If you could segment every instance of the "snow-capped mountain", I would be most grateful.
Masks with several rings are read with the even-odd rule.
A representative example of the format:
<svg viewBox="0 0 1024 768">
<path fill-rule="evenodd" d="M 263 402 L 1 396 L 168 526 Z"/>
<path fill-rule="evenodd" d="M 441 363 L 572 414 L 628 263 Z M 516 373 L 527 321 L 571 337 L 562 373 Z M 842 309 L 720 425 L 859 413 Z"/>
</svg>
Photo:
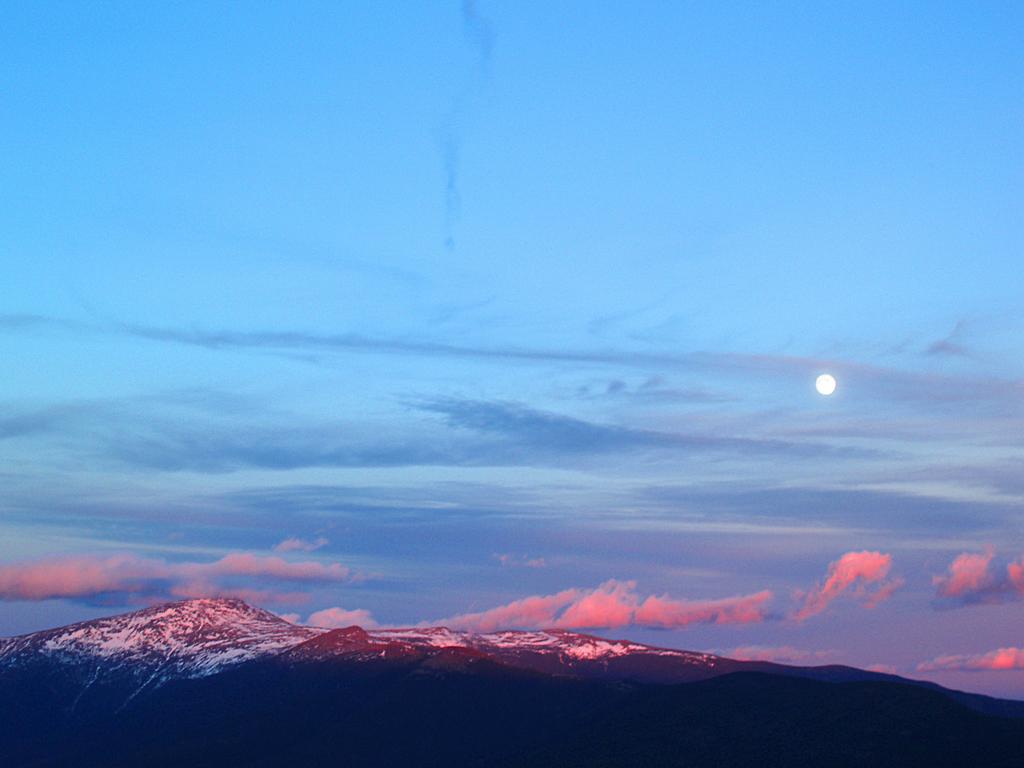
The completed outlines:
<svg viewBox="0 0 1024 768">
<path fill-rule="evenodd" d="M 638 747 L 672 757 L 651 765 L 677 765 L 676 758 L 703 750 L 715 760 L 741 744 L 742 765 L 755 764 L 772 738 L 776 754 L 793 744 L 803 760 L 808 743 L 822 748 L 811 762 L 778 764 L 861 764 L 864 733 L 890 733 L 892 744 L 925 745 L 939 733 L 949 734 L 949 744 L 928 754 L 961 756 L 954 764 L 910 759 L 892 765 L 1021 765 L 1020 760 L 1000 763 L 992 757 L 1020 755 L 1024 723 L 1024 703 L 989 699 L 847 667 L 798 668 L 655 647 L 560 630 L 476 634 L 439 627 L 364 630 L 300 627 L 236 599 L 205 599 L 172 603 L 0 641 L 0 766 L 103 766 L 324 765 L 395 766 L 557 766 L 594 764 L 593 756 L 623 751 L 617 765 L 636 765 Z M 839 723 L 851 724 L 845 740 L 820 742 L 820 732 Z M 857 763 L 835 763 L 833 755 L 857 755 Z M 705 739 L 728 724 L 720 743 Z"/>
<path fill-rule="evenodd" d="M 134 612 L 29 634 L 0 641 L 0 669 L 8 669 L 45 660 L 66 666 L 96 665 L 102 675 L 120 671 L 171 678 L 193 678 L 213 674 L 233 665 L 274 654 L 321 634 L 325 630 L 294 625 L 268 612 L 236 599 L 193 599 L 159 605 Z"/>
<path fill-rule="evenodd" d="M 93 682 L 103 678 L 128 677 L 154 688 L 172 679 L 200 678 L 246 662 L 278 657 L 289 663 L 335 658 L 348 661 L 426 659 L 460 650 L 464 658 L 485 658 L 505 666 L 561 675 L 631 679 L 653 682 L 677 682 L 719 674 L 735 662 L 707 654 L 658 648 L 627 641 L 617 641 L 560 630 L 536 631 L 508 631 L 484 634 L 455 631 L 442 627 L 366 630 L 356 627 L 332 630 L 294 625 L 277 616 L 233 598 L 185 600 L 0 641 L 0 671 L 44 663 L 61 667 Z"/>
<path fill-rule="evenodd" d="M 562 630 L 526 631 L 506 631 L 482 634 L 454 631 L 441 627 L 379 630 L 367 633 L 370 640 L 392 644 L 399 643 L 426 650 L 461 648 L 471 650 L 511 667 L 558 675 L 668 683 L 701 679 L 735 669 L 740 663 L 709 654 L 655 647 L 629 641 L 609 640 L 595 636 Z"/>
</svg>

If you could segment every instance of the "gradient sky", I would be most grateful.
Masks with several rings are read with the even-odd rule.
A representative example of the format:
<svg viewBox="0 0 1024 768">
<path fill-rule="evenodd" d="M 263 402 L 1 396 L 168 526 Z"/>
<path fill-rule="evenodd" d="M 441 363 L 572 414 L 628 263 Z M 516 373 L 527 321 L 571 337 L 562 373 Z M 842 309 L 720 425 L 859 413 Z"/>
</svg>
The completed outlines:
<svg viewBox="0 0 1024 768">
<path fill-rule="evenodd" d="M 483 3 L 23 4 L 8 6 L 0 33 L 0 635 L 26 632 L 177 596 L 238 593 L 284 615 L 391 625 L 441 621 L 469 627 L 562 624 L 663 645 L 793 661 L 879 665 L 965 689 L 1024 697 L 1024 622 L 1024 60 L 1020 3 Z M 840 381 L 833 398 L 818 397 L 812 382 L 824 370 Z"/>
</svg>

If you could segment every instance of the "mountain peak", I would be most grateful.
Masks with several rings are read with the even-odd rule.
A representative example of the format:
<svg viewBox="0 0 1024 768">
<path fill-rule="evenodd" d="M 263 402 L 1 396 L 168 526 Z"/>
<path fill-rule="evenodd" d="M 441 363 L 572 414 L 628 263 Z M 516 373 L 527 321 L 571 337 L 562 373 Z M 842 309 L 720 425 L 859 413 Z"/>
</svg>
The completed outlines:
<svg viewBox="0 0 1024 768">
<path fill-rule="evenodd" d="M 214 673 L 225 667 L 285 649 L 319 634 L 324 630 L 295 626 L 275 615 L 236 598 L 194 598 L 155 605 L 140 610 L 13 638 L 0 647 L 0 662 L 11 663 L 43 655 L 68 664 L 102 660 L 115 665 L 131 666 L 140 670 L 162 670 L 169 676 L 199 677 Z"/>
</svg>

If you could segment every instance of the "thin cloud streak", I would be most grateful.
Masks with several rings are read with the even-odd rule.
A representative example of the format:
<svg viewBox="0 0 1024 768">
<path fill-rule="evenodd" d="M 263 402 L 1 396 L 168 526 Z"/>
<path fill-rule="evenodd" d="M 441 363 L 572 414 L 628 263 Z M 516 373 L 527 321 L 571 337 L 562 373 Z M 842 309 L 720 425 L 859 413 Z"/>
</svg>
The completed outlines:
<svg viewBox="0 0 1024 768">
<path fill-rule="evenodd" d="M 48 328 L 121 335 L 139 339 L 216 350 L 262 351 L 293 356 L 305 352 L 303 359 L 316 362 L 307 353 L 328 354 L 350 352 L 534 363 L 569 363 L 622 366 L 647 369 L 676 369 L 803 379 L 818 370 L 827 369 L 861 382 L 861 390 L 893 402 L 948 403 L 985 403 L 1018 413 L 1020 397 L 1024 396 L 1024 380 L 995 377 L 959 376 L 907 371 L 835 359 L 791 355 L 695 351 L 683 353 L 663 353 L 647 351 L 546 349 L 512 346 L 485 346 L 370 336 L 354 333 L 322 334 L 299 331 L 206 331 L 117 322 L 91 325 L 39 315 L 0 315 L 0 330 L 15 332 Z"/>
<path fill-rule="evenodd" d="M 987 653 L 960 655 L 943 655 L 918 665 L 918 671 L 940 671 L 951 670 L 974 671 L 997 671 L 1024 670 L 1024 648 L 1010 647 L 1004 647 Z"/>
<path fill-rule="evenodd" d="M 800 649 L 790 646 L 771 646 L 749 645 L 721 651 L 721 655 L 743 661 L 762 661 L 795 664 L 803 664 L 820 663 L 834 655 L 835 651 L 812 651 Z"/>
<path fill-rule="evenodd" d="M 66 449 L 84 456 L 100 456 L 128 466 L 169 471 L 220 473 L 248 468 L 291 469 L 310 467 L 487 466 L 562 466 L 567 459 L 584 464 L 629 454 L 668 457 L 681 454 L 716 453 L 739 455 L 815 457 L 825 455 L 856 458 L 875 455 L 869 451 L 809 443 L 722 435 L 658 431 L 594 422 L 505 402 L 446 398 L 411 403 L 409 407 L 442 417 L 441 421 L 411 429 L 400 426 L 391 433 L 365 425 L 359 431 L 346 422 L 286 423 L 283 417 L 268 425 L 237 419 L 229 421 L 205 413 L 200 420 L 192 408 L 188 420 L 169 410 L 163 416 L 148 403 L 144 406 L 134 400 L 85 402 L 17 414 L 0 419 L 0 439 L 59 434 Z"/>
</svg>

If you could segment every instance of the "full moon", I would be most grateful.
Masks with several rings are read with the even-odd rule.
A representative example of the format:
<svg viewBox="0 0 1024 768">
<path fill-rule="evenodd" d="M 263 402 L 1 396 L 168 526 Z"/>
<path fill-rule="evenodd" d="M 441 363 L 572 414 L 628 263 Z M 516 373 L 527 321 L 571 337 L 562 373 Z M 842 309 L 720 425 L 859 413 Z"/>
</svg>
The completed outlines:
<svg viewBox="0 0 1024 768">
<path fill-rule="evenodd" d="M 831 375 L 826 373 L 818 376 L 815 382 L 815 386 L 818 392 L 825 397 L 833 394 L 837 385 L 836 379 Z"/>
</svg>

